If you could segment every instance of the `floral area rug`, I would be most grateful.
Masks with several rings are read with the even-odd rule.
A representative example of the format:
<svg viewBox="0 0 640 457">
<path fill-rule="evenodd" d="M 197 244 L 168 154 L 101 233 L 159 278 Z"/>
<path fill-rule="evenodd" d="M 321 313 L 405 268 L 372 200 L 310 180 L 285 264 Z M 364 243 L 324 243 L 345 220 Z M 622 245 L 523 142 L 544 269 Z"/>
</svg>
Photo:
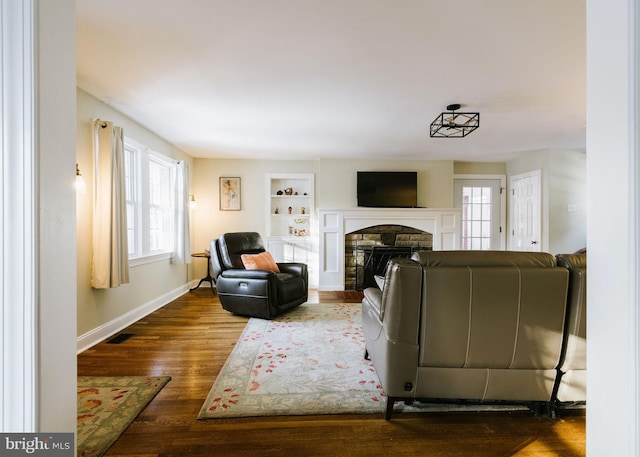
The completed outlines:
<svg viewBox="0 0 640 457">
<path fill-rule="evenodd" d="M 199 414 L 199 419 L 252 416 L 384 412 L 385 398 L 371 361 L 364 360 L 364 340 L 361 318 L 361 305 L 357 303 L 344 304 L 305 304 L 274 320 L 250 319 L 214 384 Z"/>
<path fill-rule="evenodd" d="M 171 378 L 167 376 L 156 377 L 131 376 L 127 377 L 78 377 L 77 456 L 102 456 L 108 449 L 168 382 Z"/>
<path fill-rule="evenodd" d="M 199 413 L 198 419 L 285 415 L 352 414 L 385 413 L 386 398 L 372 362 L 364 359 L 364 342 L 360 303 L 337 304 L 304 304 L 275 320 L 250 319 L 232 352 L 214 383 Z M 397 401 L 393 412 L 440 412 L 526 410 L 525 406 L 418 402 L 409 405 Z"/>
</svg>

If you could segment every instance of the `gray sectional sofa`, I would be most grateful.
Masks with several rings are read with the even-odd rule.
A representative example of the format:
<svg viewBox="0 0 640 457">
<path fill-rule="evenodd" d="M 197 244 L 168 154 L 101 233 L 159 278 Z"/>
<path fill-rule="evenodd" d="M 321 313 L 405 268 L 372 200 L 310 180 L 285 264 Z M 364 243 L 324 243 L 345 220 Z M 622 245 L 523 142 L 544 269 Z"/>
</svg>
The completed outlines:
<svg viewBox="0 0 640 457">
<path fill-rule="evenodd" d="M 365 289 L 362 303 L 366 356 L 371 358 L 388 399 L 386 417 L 390 419 L 395 401 L 420 399 L 467 400 L 486 402 L 515 402 L 537 407 L 544 404 L 554 416 L 556 401 L 586 401 L 586 347 L 584 285 L 586 281 L 586 255 L 553 256 L 546 253 L 499 251 L 419 251 L 410 259 L 393 259 L 388 263 L 382 286 Z"/>
</svg>

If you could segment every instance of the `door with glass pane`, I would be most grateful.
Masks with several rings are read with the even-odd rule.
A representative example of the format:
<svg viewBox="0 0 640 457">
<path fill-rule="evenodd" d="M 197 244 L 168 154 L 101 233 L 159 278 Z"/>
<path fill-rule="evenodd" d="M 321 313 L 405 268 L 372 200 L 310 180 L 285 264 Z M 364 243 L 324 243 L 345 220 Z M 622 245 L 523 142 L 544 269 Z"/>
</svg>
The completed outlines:
<svg viewBox="0 0 640 457">
<path fill-rule="evenodd" d="M 502 225 L 502 210 L 501 179 L 454 179 L 454 197 L 455 207 L 462 209 L 462 233 L 461 248 L 467 250 L 498 250 L 504 248 Z"/>
</svg>

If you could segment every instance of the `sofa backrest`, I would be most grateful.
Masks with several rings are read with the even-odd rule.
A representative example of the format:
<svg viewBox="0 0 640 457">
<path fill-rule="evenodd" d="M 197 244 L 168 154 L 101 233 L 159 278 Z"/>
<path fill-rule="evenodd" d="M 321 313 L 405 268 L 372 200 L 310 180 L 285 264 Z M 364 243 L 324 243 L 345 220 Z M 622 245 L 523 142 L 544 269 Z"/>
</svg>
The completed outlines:
<svg viewBox="0 0 640 457">
<path fill-rule="evenodd" d="M 569 306 L 567 314 L 565 351 L 560 369 L 564 372 L 574 369 L 582 370 L 586 369 L 586 349 L 587 345 L 586 340 L 586 315 L 587 311 L 586 304 L 586 300 L 587 286 L 586 288 L 587 275 L 586 254 L 563 254 L 557 256 L 558 264 L 568 269 L 570 273 L 569 282 Z"/>
<path fill-rule="evenodd" d="M 556 260 L 551 254 L 540 252 L 496 251 L 473 251 L 462 250 L 458 251 L 415 251 L 411 259 L 418 261 L 421 265 L 426 267 L 447 266 L 453 267 L 466 266 L 509 266 L 532 267 L 554 267 L 557 265 Z"/>
<path fill-rule="evenodd" d="M 557 266 L 555 258 L 549 254 L 533 252 L 493 251 L 421 251 L 414 254 L 413 259 L 421 264 L 423 270 L 419 366 L 430 367 L 517 369 L 554 369 L 560 360 L 567 298 L 568 270 Z"/>
</svg>

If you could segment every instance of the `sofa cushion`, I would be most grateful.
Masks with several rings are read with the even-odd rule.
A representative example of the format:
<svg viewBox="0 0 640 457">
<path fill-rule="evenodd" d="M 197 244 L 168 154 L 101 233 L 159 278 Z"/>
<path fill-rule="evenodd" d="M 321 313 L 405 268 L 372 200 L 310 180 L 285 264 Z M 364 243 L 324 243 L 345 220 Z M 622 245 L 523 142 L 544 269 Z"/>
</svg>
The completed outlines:
<svg viewBox="0 0 640 457">
<path fill-rule="evenodd" d="M 281 272 L 273 257 L 271 253 L 267 251 L 265 251 L 257 254 L 242 254 L 241 257 L 245 269 L 252 270 L 268 270 L 277 273 Z"/>
</svg>

